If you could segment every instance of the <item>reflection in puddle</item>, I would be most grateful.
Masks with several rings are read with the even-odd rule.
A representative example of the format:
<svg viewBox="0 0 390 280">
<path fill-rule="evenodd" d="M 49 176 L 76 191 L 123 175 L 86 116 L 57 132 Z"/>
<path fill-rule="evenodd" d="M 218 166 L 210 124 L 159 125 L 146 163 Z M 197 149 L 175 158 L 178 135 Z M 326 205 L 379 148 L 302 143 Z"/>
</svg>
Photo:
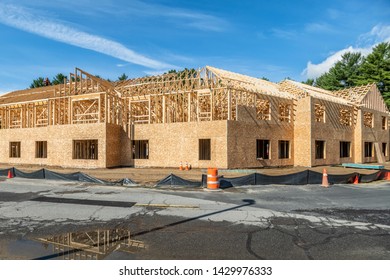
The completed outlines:
<svg viewBox="0 0 390 280">
<path fill-rule="evenodd" d="M 59 258 L 67 260 L 92 260 L 103 259 L 110 255 L 114 252 L 119 251 L 124 253 L 135 254 L 138 250 L 146 248 L 142 241 L 132 240 L 130 237 L 130 230 L 120 229 L 103 230 L 99 229 L 94 231 L 74 233 L 69 233 L 61 235 L 53 236 L 46 238 L 37 238 L 33 240 L 41 242 L 47 248 L 51 245 L 54 254 L 37 258 L 35 259 L 50 259 Z"/>
</svg>

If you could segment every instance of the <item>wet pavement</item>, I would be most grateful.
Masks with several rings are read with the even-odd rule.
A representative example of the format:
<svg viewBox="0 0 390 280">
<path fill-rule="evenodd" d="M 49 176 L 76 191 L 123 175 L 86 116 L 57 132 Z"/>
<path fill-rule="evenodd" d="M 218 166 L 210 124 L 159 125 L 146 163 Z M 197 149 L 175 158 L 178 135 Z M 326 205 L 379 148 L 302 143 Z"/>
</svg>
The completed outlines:
<svg viewBox="0 0 390 280">
<path fill-rule="evenodd" d="M 390 185 L 385 182 L 356 185 L 338 185 L 327 189 L 312 185 L 300 186 L 284 186 L 238 187 L 216 192 L 185 188 L 165 189 L 104 186 L 56 181 L 20 179 L 16 178 L 0 182 L 0 259 L 7 259 L 390 259 Z"/>
</svg>

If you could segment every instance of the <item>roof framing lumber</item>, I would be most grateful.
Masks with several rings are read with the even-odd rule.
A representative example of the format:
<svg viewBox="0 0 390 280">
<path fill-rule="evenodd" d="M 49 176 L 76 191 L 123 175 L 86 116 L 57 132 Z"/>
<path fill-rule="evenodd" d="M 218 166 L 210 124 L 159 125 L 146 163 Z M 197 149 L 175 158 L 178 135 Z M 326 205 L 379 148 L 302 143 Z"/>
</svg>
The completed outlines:
<svg viewBox="0 0 390 280">
<path fill-rule="evenodd" d="M 78 68 L 60 85 L 18 91 L 7 94 L 0 97 L 0 114 L 1 128 L 15 128 L 95 122 L 104 122 L 122 125 L 127 130 L 131 124 L 142 124 L 188 122 L 220 120 L 237 120 L 240 105 L 254 108 L 258 121 L 266 121 L 271 119 L 271 111 L 283 104 L 287 106 L 282 112 L 280 119 L 294 121 L 296 100 L 309 96 L 347 106 L 355 111 L 359 108 L 368 108 L 390 114 L 376 86 L 372 85 L 351 88 L 333 92 L 289 80 L 285 80 L 278 84 L 264 80 L 212 67 L 207 66 L 198 70 L 188 69 L 175 73 L 133 79 L 111 83 Z"/>
</svg>

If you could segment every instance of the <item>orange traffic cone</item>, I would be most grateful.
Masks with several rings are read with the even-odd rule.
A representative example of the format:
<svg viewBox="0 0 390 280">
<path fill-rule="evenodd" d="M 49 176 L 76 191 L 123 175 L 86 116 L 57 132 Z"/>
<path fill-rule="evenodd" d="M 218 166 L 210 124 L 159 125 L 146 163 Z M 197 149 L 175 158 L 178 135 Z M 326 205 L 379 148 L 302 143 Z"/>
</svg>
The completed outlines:
<svg viewBox="0 0 390 280">
<path fill-rule="evenodd" d="M 321 186 L 326 188 L 329 187 L 328 176 L 326 169 L 324 167 L 323 172 L 322 184 Z"/>
<path fill-rule="evenodd" d="M 183 170 L 183 166 L 181 161 L 180 163 L 179 170 L 182 171 Z"/>
<path fill-rule="evenodd" d="M 10 169 L 8 172 L 8 174 L 7 178 L 10 179 L 14 177 L 12 172 L 11 171 Z"/>
<path fill-rule="evenodd" d="M 189 169 L 188 162 L 186 162 L 185 170 L 188 171 Z"/>
<path fill-rule="evenodd" d="M 383 179 L 386 180 L 390 180 L 390 172 L 386 171 L 385 170 L 385 174 Z"/>
<path fill-rule="evenodd" d="M 354 184 L 359 184 L 359 175 L 355 175 L 355 177 L 353 183 Z"/>
</svg>

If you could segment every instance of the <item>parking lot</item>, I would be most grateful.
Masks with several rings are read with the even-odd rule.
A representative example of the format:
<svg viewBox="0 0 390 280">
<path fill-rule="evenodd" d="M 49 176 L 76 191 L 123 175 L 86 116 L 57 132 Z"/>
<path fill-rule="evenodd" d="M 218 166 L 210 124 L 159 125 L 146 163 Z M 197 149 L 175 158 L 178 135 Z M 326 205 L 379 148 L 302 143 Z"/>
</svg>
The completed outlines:
<svg viewBox="0 0 390 280">
<path fill-rule="evenodd" d="M 390 184 L 384 181 L 367 184 L 351 185 L 335 185 L 329 188 L 322 188 L 318 185 L 288 186 L 273 185 L 236 187 L 214 192 L 198 188 L 165 188 L 108 186 L 74 182 L 14 178 L 0 181 L 0 259 L 40 259 L 86 257 L 80 251 L 94 252 L 96 258 L 107 259 L 390 259 L 390 211 L 388 205 L 390 197 Z M 102 242 L 93 242 L 97 232 L 111 235 L 126 232 L 130 233 L 116 239 L 115 243 L 107 243 L 106 251 L 95 252 Z M 78 238 L 77 250 L 68 246 L 59 252 L 55 250 L 54 240 L 67 237 Z M 83 248 L 79 243 L 86 242 Z"/>
</svg>

